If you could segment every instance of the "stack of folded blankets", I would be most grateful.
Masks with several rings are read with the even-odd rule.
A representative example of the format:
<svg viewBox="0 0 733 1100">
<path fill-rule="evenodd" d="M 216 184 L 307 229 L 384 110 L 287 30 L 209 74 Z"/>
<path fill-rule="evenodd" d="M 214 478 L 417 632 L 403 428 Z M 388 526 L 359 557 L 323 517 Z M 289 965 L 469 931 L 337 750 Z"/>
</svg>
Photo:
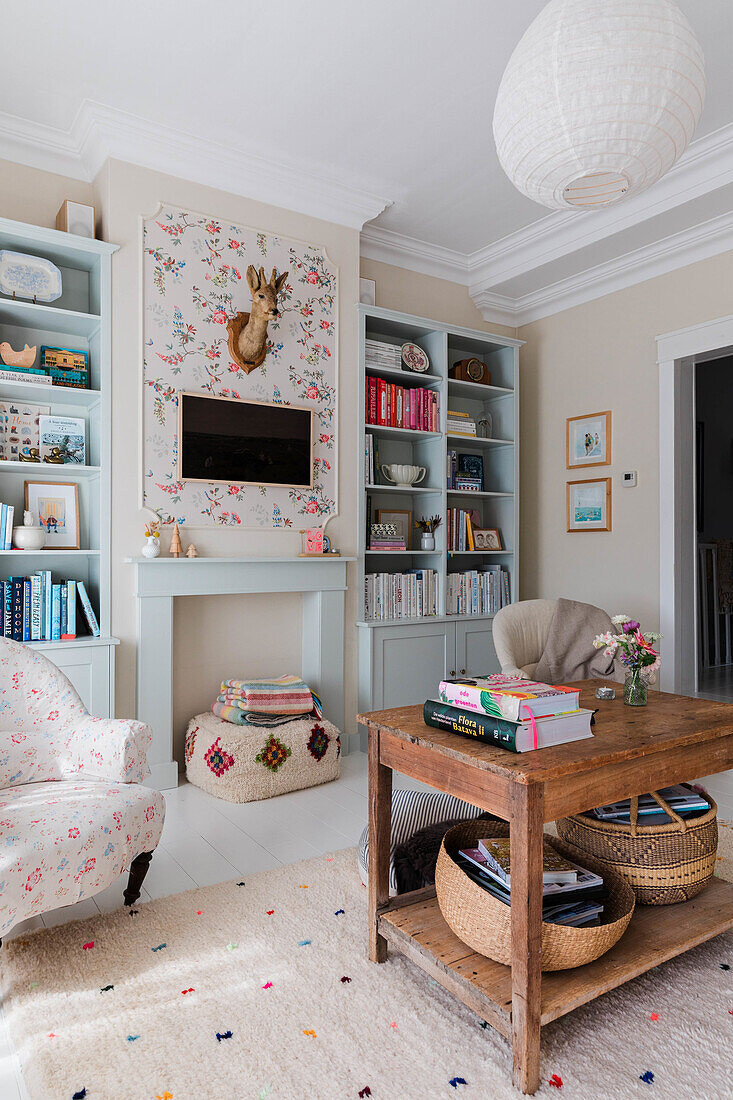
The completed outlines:
<svg viewBox="0 0 733 1100">
<path fill-rule="evenodd" d="M 217 796 L 235 802 L 247 802 L 330 781 L 339 776 L 341 740 L 339 730 L 322 716 L 321 700 L 299 676 L 285 675 L 273 679 L 227 680 L 221 683 L 220 693 L 209 712 L 196 715 L 188 724 L 185 746 L 186 771 L 189 781 Z"/>
<path fill-rule="evenodd" d="M 212 706 L 213 713 L 224 720 L 238 725 L 277 726 L 299 718 L 322 717 L 322 708 L 320 699 L 301 678 L 293 675 L 284 675 L 275 679 L 227 680 L 222 682 L 219 696 Z"/>
</svg>

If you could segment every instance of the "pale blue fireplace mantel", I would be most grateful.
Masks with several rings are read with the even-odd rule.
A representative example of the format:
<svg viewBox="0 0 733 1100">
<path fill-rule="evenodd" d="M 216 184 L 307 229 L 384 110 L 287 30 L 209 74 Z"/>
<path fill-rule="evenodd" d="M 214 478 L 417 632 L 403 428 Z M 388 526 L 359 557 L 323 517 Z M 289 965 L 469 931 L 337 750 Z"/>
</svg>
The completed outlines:
<svg viewBox="0 0 733 1100">
<path fill-rule="evenodd" d="M 292 557 L 182 558 L 125 558 L 135 571 L 135 592 L 138 610 L 137 692 L 137 717 L 153 728 L 153 744 L 148 754 L 151 771 L 150 783 L 161 790 L 176 787 L 178 780 L 177 764 L 173 758 L 173 703 L 172 692 L 173 602 L 176 596 L 231 595 L 261 593 L 302 593 L 302 677 L 323 698 L 325 716 L 344 730 L 344 616 L 347 564 L 356 558 L 325 555 L 311 558 Z"/>
</svg>

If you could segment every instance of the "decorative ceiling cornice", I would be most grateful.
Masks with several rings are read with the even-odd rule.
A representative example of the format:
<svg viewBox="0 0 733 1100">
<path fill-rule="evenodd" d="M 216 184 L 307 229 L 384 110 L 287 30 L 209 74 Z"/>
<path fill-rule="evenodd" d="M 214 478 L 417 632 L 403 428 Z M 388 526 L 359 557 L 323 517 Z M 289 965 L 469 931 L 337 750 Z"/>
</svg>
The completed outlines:
<svg viewBox="0 0 733 1100">
<path fill-rule="evenodd" d="M 185 133 L 96 102 L 84 100 L 68 132 L 0 112 L 0 154 L 2 158 L 91 182 L 107 159 L 114 158 L 293 211 L 359 230 L 391 204 L 389 199 L 306 170 L 302 166 L 276 162 Z"/>
</svg>

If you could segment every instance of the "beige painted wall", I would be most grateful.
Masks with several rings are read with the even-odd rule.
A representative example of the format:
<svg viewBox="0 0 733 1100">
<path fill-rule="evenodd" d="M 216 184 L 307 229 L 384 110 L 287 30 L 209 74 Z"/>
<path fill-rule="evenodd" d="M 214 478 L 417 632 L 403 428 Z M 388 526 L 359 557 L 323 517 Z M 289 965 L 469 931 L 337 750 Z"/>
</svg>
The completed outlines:
<svg viewBox="0 0 733 1100">
<path fill-rule="evenodd" d="M 729 252 L 527 325 L 517 332 L 527 345 L 520 352 L 521 402 L 521 593 L 524 598 L 564 596 L 598 604 L 613 612 L 630 613 L 651 630 L 659 624 L 659 554 L 658 377 L 655 336 L 732 313 L 733 252 Z M 565 470 L 565 421 L 567 417 L 611 409 L 613 422 L 612 466 L 575 472 Z M 613 531 L 566 534 L 566 481 L 608 475 L 613 479 Z M 621 472 L 632 468 L 638 471 L 637 488 L 622 488 Z"/>
<path fill-rule="evenodd" d="M 139 555 L 143 519 L 138 507 L 140 474 L 138 468 L 140 348 L 139 217 L 153 212 L 162 200 L 225 219 L 324 245 L 339 270 L 339 499 L 341 514 L 329 524 L 329 533 L 345 554 L 355 550 L 356 505 L 352 488 L 356 479 L 356 449 L 348 443 L 356 436 L 356 302 L 358 298 L 358 232 L 117 161 L 109 161 L 95 183 L 104 215 L 104 237 L 121 246 L 113 261 L 113 434 L 112 629 L 122 642 L 118 650 L 117 713 L 132 714 L 135 708 L 136 615 L 131 568 L 123 564 L 124 557 Z M 187 718 L 210 705 L 222 676 L 300 672 L 300 596 L 230 598 L 193 598 L 176 601 L 174 632 L 174 732 L 179 760 Z M 262 553 L 280 557 L 300 550 L 300 536 L 293 530 L 248 531 L 209 528 L 183 534 L 184 543 L 192 538 L 203 555 L 231 556 Z M 346 715 L 356 713 L 354 629 L 346 631 Z M 349 593 L 346 622 L 355 620 L 355 596 Z M 163 534 L 163 547 L 167 550 L 168 534 Z"/>
<path fill-rule="evenodd" d="M 513 328 L 485 322 L 472 300 L 466 287 L 450 281 L 409 271 L 393 265 L 362 258 L 360 265 L 362 277 L 376 280 L 376 305 L 443 322 L 514 337 L 517 331 Z"/>
<path fill-rule="evenodd" d="M 54 229 L 58 211 L 63 201 L 69 199 L 84 203 L 94 203 L 94 190 L 91 184 L 56 174 L 39 170 L 0 159 L 0 216 Z"/>
</svg>

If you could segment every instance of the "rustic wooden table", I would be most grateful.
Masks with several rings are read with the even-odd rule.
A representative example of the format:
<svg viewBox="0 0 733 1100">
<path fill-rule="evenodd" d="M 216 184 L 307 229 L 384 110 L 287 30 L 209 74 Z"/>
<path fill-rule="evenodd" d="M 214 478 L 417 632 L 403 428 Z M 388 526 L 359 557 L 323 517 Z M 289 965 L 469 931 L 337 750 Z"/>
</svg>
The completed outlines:
<svg viewBox="0 0 733 1100">
<path fill-rule="evenodd" d="M 733 885 L 716 878 L 698 897 L 687 903 L 665 907 L 637 907 L 627 932 L 613 949 L 592 964 L 572 970 L 541 974 L 542 860 L 543 823 L 586 809 L 733 767 L 733 705 L 651 691 L 647 708 L 628 708 L 620 698 L 609 702 L 595 700 L 595 681 L 581 682 L 581 706 L 597 709 L 593 739 L 517 754 L 424 725 L 421 705 L 358 715 L 369 731 L 369 887 L 370 959 L 379 963 L 386 961 L 388 944 L 402 952 L 513 1043 L 514 1083 L 524 1093 L 534 1093 L 539 1085 L 540 1027 L 669 959 L 733 927 Z M 470 951 L 448 928 L 436 903 L 434 888 L 389 900 L 388 880 L 393 769 L 474 804 L 509 822 L 512 847 L 512 964 L 509 968 Z"/>
</svg>

